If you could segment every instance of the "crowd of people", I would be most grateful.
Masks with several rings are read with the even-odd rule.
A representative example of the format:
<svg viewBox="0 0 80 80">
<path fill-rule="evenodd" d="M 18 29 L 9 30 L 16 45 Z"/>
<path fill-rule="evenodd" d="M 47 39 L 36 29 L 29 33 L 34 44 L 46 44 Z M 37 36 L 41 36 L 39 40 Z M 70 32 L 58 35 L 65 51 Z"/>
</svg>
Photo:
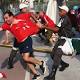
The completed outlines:
<svg viewBox="0 0 80 80">
<path fill-rule="evenodd" d="M 42 10 L 38 12 L 34 13 L 35 12 L 30 12 L 28 9 L 29 5 L 24 3 L 20 3 L 19 5 L 20 13 L 16 15 L 15 15 L 9 10 L 5 12 L 3 16 L 4 18 L 4 23 L 1 25 L 0 30 L 0 31 L 7 30 L 13 34 L 14 38 L 13 43 L 13 47 L 11 51 L 11 53 L 9 57 L 8 64 L 8 69 L 14 68 L 13 67 L 13 62 L 17 52 L 19 51 L 23 59 L 27 64 L 31 70 L 34 76 L 33 75 L 33 79 L 35 79 L 40 76 L 40 75 L 36 69 L 35 68 L 36 64 L 38 64 L 44 75 L 46 65 L 44 65 L 44 61 L 40 61 L 40 60 L 34 58 L 32 44 L 33 46 L 33 44 L 32 40 L 31 35 L 38 34 L 42 41 L 42 39 L 44 39 L 43 42 L 45 39 L 46 43 L 49 43 L 53 45 L 54 43 L 53 49 L 51 55 L 52 60 L 54 61 L 53 65 L 52 70 L 49 75 L 44 78 L 44 80 L 55 80 L 55 76 L 58 68 L 60 64 L 62 66 L 58 69 L 61 71 L 64 71 L 65 69 L 65 68 L 69 67 L 69 64 L 65 62 L 62 60 L 62 56 L 64 53 L 60 46 L 62 46 L 64 45 L 66 41 L 65 38 L 60 38 L 63 37 L 70 38 L 74 37 L 78 37 L 79 39 L 80 29 L 80 8 L 78 9 L 76 14 L 72 14 L 68 7 L 65 5 L 60 6 L 59 9 L 59 15 L 60 17 L 59 24 L 55 24 L 53 20 L 51 20 L 49 16 L 43 11 Z M 45 29 L 47 29 L 50 31 L 46 33 L 46 34 Z M 8 35 L 7 33 L 6 36 L 8 36 Z M 42 35 L 40 34 L 41 32 L 42 34 Z M 47 35 L 48 33 L 49 33 L 49 35 Z M 8 37 L 7 38 L 7 40 L 8 40 Z M 76 15 L 77 13 L 77 17 Z M 8 42 L 10 41 L 7 41 Z"/>
</svg>

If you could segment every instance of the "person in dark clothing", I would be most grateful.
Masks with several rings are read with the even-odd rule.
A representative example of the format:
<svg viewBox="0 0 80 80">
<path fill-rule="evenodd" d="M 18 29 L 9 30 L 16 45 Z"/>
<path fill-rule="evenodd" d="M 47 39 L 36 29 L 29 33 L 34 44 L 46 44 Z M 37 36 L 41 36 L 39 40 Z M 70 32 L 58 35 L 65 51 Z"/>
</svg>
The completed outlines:
<svg viewBox="0 0 80 80">
<path fill-rule="evenodd" d="M 8 64 L 7 68 L 10 69 L 14 68 L 13 67 L 14 62 L 13 64 L 13 62 L 15 57 L 17 56 L 15 55 L 19 52 L 18 47 L 19 42 L 18 44 L 16 38 L 14 38 L 13 48 L 12 49 L 10 55 L 8 59 Z"/>
<path fill-rule="evenodd" d="M 67 15 L 68 15 L 69 18 L 71 22 L 72 26 L 72 30 L 74 34 L 74 36 L 75 38 L 79 38 L 80 37 L 79 30 L 77 22 L 78 21 L 76 16 L 73 12 L 73 10 L 70 10 Z"/>
<path fill-rule="evenodd" d="M 55 77 L 57 69 L 59 66 L 59 64 L 63 65 L 60 69 L 61 71 L 65 69 L 65 68 L 69 66 L 69 64 L 64 62 L 64 61 L 61 60 L 63 53 L 62 49 L 57 46 L 63 46 L 66 41 L 65 39 L 61 39 L 61 36 L 71 38 L 73 35 L 72 30 L 72 26 L 70 21 L 67 15 L 67 14 L 69 10 L 70 9 L 66 6 L 62 6 L 58 8 L 60 8 L 59 14 L 61 18 L 60 17 L 60 21 L 58 25 L 59 29 L 58 33 L 59 37 L 58 40 L 55 45 L 52 51 L 52 52 L 51 56 L 54 62 L 51 73 L 46 77 L 45 76 L 44 80 L 55 80 Z"/>
<path fill-rule="evenodd" d="M 71 13 L 71 10 L 70 10 L 67 15 L 68 15 L 69 18 L 71 22 L 73 28 L 75 28 L 75 30 L 78 30 L 77 21 L 76 15 Z"/>
<path fill-rule="evenodd" d="M 77 19 L 78 29 L 80 33 L 80 8 L 78 8 L 78 12 Z"/>
</svg>

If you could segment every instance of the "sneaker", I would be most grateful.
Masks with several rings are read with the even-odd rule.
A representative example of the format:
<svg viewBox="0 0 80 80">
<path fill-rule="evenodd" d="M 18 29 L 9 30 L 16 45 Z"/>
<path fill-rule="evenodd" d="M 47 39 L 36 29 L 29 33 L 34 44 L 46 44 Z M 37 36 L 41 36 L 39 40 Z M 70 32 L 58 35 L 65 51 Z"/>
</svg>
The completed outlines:
<svg viewBox="0 0 80 80">
<path fill-rule="evenodd" d="M 44 74 L 45 69 L 43 60 L 42 62 L 41 60 L 42 64 L 41 66 L 40 64 L 40 68 Z"/>
<path fill-rule="evenodd" d="M 63 71 L 70 66 L 68 65 L 70 64 L 64 64 L 66 65 L 62 65 L 59 69 L 59 71 Z"/>
<path fill-rule="evenodd" d="M 48 76 L 44 77 L 44 80 L 55 80 L 55 76 L 53 71 L 52 74 L 51 72 Z"/>
<path fill-rule="evenodd" d="M 44 80 L 55 80 L 55 76 L 51 77 L 47 76 L 48 77 L 44 77 Z"/>
<path fill-rule="evenodd" d="M 41 76 L 36 74 L 35 74 L 33 78 L 31 79 L 37 79 L 37 77 Z"/>
<path fill-rule="evenodd" d="M 7 68 L 8 69 L 10 69 L 15 68 L 11 65 L 8 65 Z"/>
</svg>

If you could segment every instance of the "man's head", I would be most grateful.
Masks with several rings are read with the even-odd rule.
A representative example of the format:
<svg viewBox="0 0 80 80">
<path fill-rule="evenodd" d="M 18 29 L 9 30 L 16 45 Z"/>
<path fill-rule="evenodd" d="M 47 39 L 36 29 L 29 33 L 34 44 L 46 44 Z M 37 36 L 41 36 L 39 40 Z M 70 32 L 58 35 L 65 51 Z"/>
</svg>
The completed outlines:
<svg viewBox="0 0 80 80">
<path fill-rule="evenodd" d="M 14 17 L 13 13 L 8 10 L 8 12 L 7 10 L 4 14 L 4 21 L 9 24 L 12 24 Z"/>
<path fill-rule="evenodd" d="M 60 12 L 59 10 L 59 15 L 62 16 L 66 15 L 68 13 L 69 9 L 66 5 L 62 5 L 64 6 L 60 6 L 59 8 Z"/>
<path fill-rule="evenodd" d="M 45 14 L 45 12 L 41 10 L 39 13 L 39 16 L 43 17 Z"/>
<path fill-rule="evenodd" d="M 20 11 L 24 13 L 27 12 L 29 5 L 30 4 L 20 3 L 19 7 Z"/>
</svg>

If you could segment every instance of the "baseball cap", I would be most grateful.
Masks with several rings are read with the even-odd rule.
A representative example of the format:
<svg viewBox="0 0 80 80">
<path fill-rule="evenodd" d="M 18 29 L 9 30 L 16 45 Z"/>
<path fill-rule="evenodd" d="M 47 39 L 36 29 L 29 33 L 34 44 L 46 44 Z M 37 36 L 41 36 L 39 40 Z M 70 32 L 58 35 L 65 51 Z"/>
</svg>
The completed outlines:
<svg viewBox="0 0 80 80">
<path fill-rule="evenodd" d="M 69 8 L 65 5 L 61 6 L 59 6 L 59 8 L 66 11 L 67 13 L 69 10 Z"/>
<path fill-rule="evenodd" d="M 26 6 L 26 8 L 30 6 L 29 5 L 24 3 L 22 3 L 19 5 L 19 9 L 25 8 Z"/>
</svg>

